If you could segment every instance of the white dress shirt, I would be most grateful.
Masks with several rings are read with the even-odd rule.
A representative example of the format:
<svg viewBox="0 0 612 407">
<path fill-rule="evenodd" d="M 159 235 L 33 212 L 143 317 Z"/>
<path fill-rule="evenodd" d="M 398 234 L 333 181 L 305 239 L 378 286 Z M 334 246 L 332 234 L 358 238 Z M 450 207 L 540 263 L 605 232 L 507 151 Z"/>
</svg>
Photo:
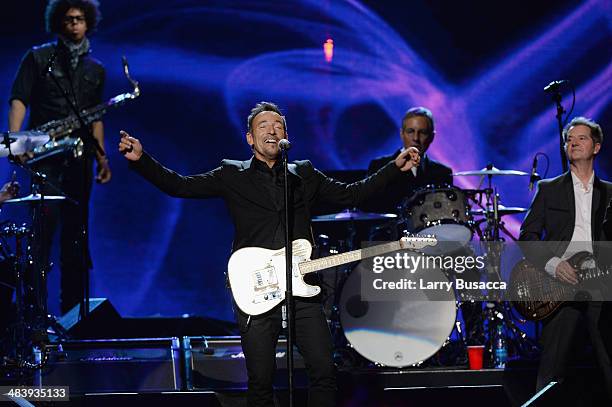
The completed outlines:
<svg viewBox="0 0 612 407">
<path fill-rule="evenodd" d="M 569 258 L 576 253 L 583 251 L 593 252 L 592 244 L 591 215 L 594 175 L 594 171 L 586 185 L 572 172 L 571 173 L 573 187 L 575 206 L 575 219 L 574 228 L 570 243 L 562 257 L 553 257 L 545 264 L 545 269 L 548 274 L 555 277 L 556 268 L 561 261 Z"/>
</svg>

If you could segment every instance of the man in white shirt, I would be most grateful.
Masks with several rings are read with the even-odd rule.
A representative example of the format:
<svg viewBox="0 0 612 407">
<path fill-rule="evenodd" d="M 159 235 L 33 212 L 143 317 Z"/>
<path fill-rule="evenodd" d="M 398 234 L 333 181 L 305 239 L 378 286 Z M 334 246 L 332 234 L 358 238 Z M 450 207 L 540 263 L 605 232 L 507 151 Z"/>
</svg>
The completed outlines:
<svg viewBox="0 0 612 407">
<path fill-rule="evenodd" d="M 535 266 L 545 269 L 547 273 L 562 282 L 574 285 L 579 281 L 576 271 L 567 260 L 574 254 L 581 251 L 594 251 L 593 242 L 606 240 L 602 226 L 608 203 L 612 197 L 612 183 L 601 180 L 594 174 L 594 161 L 602 146 L 603 134 L 600 125 L 583 117 L 576 117 L 565 127 L 563 134 L 567 156 L 570 163 L 570 171 L 555 178 L 541 181 L 529 211 L 521 227 L 520 241 L 547 241 L 550 245 L 537 245 L 537 255 L 525 250 L 526 256 Z M 585 302 L 567 302 L 549 317 L 544 320 L 541 340 L 543 349 L 538 372 L 537 388 L 541 389 L 552 381 L 564 382 L 567 372 L 567 365 L 571 355 L 575 352 L 574 343 L 576 329 L 581 320 L 585 321 L 598 363 L 601 367 L 608 394 L 612 398 L 612 371 L 609 352 L 600 332 L 602 302 Z"/>
</svg>

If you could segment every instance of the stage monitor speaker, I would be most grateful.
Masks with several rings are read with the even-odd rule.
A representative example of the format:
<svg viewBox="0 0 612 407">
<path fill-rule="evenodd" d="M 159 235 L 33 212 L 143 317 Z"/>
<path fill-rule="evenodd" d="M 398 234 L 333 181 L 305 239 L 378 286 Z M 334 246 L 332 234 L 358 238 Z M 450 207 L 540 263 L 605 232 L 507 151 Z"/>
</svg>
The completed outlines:
<svg viewBox="0 0 612 407">
<path fill-rule="evenodd" d="M 71 339 L 114 338 L 119 331 L 121 324 L 121 317 L 111 303 L 107 298 L 90 298 L 89 303 L 89 312 L 86 318 L 82 320 L 80 318 L 80 304 L 77 305 L 63 316 L 58 321 L 61 326 L 68 334 Z"/>
<path fill-rule="evenodd" d="M 246 366 L 239 336 L 200 336 L 198 337 L 184 337 L 183 341 L 185 357 L 185 381 L 188 390 L 238 390 L 247 388 L 247 379 Z M 282 336 L 278 342 L 276 353 L 277 370 L 274 379 L 275 388 L 280 389 L 287 387 L 286 379 L 287 373 L 287 340 Z M 306 387 L 306 375 L 304 361 L 298 351 L 294 348 L 295 387 Z"/>
<path fill-rule="evenodd" d="M 43 368 L 34 372 L 34 385 L 53 386 L 68 386 L 70 395 L 81 395 L 89 393 L 137 393 L 179 391 L 183 388 L 181 353 L 179 338 L 144 338 L 142 339 L 113 339 L 71 340 L 49 345 L 45 349 L 47 360 Z"/>
</svg>

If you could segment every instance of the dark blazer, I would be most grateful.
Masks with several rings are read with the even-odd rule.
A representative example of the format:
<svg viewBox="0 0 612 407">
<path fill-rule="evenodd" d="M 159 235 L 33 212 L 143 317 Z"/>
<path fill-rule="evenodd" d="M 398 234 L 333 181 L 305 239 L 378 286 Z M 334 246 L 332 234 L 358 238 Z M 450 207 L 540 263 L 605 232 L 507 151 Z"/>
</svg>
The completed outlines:
<svg viewBox="0 0 612 407">
<path fill-rule="evenodd" d="M 428 185 L 434 185 L 453 184 L 452 171 L 450 168 L 434 160 L 425 155 L 417 169 L 417 173 L 416 178 L 411 171 L 403 173 L 392 181 L 382 193 L 377 195 L 362 205 L 361 208 L 366 211 L 390 213 L 398 213 L 397 209 L 404 199 L 412 196 L 415 191 Z M 398 156 L 401 150 L 397 150 L 394 154 L 377 158 L 371 161 L 368 168 L 368 175 L 371 175 Z"/>
<path fill-rule="evenodd" d="M 605 219 L 603 225 L 603 229 L 606 236 L 606 240 L 608 241 L 612 241 L 612 200 L 610 200 L 606 211 Z"/>
<path fill-rule="evenodd" d="M 284 218 L 282 209 L 276 208 L 269 193 L 257 183 L 251 165 L 253 158 L 246 161 L 223 160 L 220 167 L 199 175 L 182 176 L 164 167 L 145 152 L 137 162 L 130 162 L 130 167 L 164 192 L 174 197 L 191 198 L 206 198 L 219 197 L 224 198 L 234 224 L 235 232 L 233 250 L 248 246 L 254 246 L 275 249 L 280 247 L 268 247 L 271 235 L 275 232 L 279 222 Z M 370 196 L 382 190 L 389 181 L 402 173 L 393 162 L 383 167 L 372 176 L 351 184 L 342 183 L 326 176 L 314 168 L 310 161 L 296 161 L 289 165 L 291 194 L 293 202 L 291 219 L 293 235 L 293 239 L 304 238 L 312 242 L 310 229 L 311 209 L 314 204 L 321 202 L 338 204 L 346 207 L 357 206 Z"/>
<path fill-rule="evenodd" d="M 571 174 L 568 172 L 555 178 L 540 181 L 529 211 L 521 226 L 519 241 L 545 241 L 553 243 L 539 246 L 522 245 L 523 251 L 527 258 L 538 267 L 543 268 L 550 258 L 562 256 L 568 246 L 573 234 L 575 219 L 575 201 Z M 606 210 L 606 204 L 612 197 L 612 183 L 594 177 L 591 215 L 591 228 L 593 241 L 605 240 L 602 226 Z"/>
</svg>

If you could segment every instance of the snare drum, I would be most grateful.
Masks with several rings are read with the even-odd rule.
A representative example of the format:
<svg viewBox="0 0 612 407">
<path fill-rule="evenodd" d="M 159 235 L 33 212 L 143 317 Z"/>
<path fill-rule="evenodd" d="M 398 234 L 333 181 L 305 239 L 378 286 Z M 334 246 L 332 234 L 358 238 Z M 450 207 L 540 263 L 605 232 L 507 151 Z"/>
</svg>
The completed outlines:
<svg viewBox="0 0 612 407">
<path fill-rule="evenodd" d="M 424 251 L 428 254 L 438 254 L 451 252 L 466 246 L 471 240 L 473 236 L 473 224 L 466 195 L 462 190 L 454 187 L 434 187 L 430 186 L 419 190 L 403 205 L 404 216 L 411 224 L 413 231 L 420 234 L 430 234 L 436 237 L 439 244 Z"/>
<path fill-rule="evenodd" d="M 401 299 L 390 301 L 368 301 L 362 298 L 361 277 L 373 272 L 360 264 L 350 274 L 342 287 L 340 301 L 340 315 L 342 327 L 346 338 L 353 349 L 368 360 L 384 366 L 403 367 L 417 364 L 429 358 L 441 349 L 451 334 L 456 320 L 457 308 L 453 290 L 439 294 L 436 299 L 431 299 L 431 294 L 419 289 L 402 291 Z M 449 281 L 443 271 L 434 269 L 416 270 L 411 278 L 422 279 L 426 281 Z"/>
</svg>

